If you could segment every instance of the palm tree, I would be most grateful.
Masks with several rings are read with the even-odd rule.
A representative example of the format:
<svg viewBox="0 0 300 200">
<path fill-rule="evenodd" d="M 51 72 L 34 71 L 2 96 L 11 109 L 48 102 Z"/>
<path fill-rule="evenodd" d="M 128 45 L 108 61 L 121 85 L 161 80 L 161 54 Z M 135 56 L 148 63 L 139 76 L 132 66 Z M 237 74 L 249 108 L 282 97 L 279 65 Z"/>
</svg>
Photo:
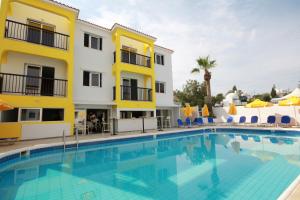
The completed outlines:
<svg viewBox="0 0 300 200">
<path fill-rule="evenodd" d="M 211 104 L 211 88 L 210 83 L 211 77 L 211 73 L 209 70 L 214 67 L 216 66 L 216 60 L 211 60 L 209 56 L 205 57 L 199 57 L 199 59 L 197 59 L 198 66 L 192 69 L 191 73 L 200 73 L 201 70 L 204 70 L 204 78 L 206 85 L 207 97 L 207 101 L 210 111 L 212 111 Z"/>
</svg>

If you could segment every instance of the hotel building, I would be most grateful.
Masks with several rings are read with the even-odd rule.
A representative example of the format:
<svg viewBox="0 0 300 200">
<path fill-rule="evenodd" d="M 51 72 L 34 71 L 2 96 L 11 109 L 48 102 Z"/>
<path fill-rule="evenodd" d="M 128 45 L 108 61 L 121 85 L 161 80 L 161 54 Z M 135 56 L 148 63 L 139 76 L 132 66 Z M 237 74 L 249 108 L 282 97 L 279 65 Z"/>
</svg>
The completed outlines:
<svg viewBox="0 0 300 200">
<path fill-rule="evenodd" d="M 173 104 L 172 50 L 154 44 L 157 38 L 119 24 L 114 24 L 110 29 L 78 19 L 79 10 L 51 0 L 2 0 L 0 11 L 0 98 L 14 106 L 14 110 L 0 112 L 0 129 L 1 137 L 17 137 L 21 140 L 62 136 L 63 131 L 68 135 L 73 134 L 73 125 L 83 128 L 83 133 L 98 132 L 112 132 L 113 117 L 116 132 L 133 131 L 140 131 L 144 123 L 144 129 L 155 129 L 162 124 L 165 127 L 174 126 L 178 115 L 178 106 Z"/>
</svg>

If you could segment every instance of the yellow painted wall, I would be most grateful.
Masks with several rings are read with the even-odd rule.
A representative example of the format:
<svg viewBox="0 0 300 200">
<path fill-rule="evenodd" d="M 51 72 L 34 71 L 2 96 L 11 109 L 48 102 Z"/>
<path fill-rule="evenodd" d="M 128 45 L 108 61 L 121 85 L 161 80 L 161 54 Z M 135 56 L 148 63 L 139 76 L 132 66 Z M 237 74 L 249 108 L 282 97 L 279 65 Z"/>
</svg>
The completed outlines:
<svg viewBox="0 0 300 200">
<path fill-rule="evenodd" d="M 115 45 L 116 49 L 116 61 L 113 66 L 113 75 L 115 76 L 116 84 L 115 82 L 116 88 L 116 98 L 115 102 L 118 108 L 136 108 L 155 109 L 156 107 L 155 79 L 154 60 L 154 40 L 137 33 L 132 32 L 120 27 L 118 27 L 113 30 L 112 39 Z M 136 101 L 122 101 L 120 94 L 121 76 L 122 72 L 132 73 L 139 74 L 143 75 L 150 79 L 150 83 L 152 90 L 152 102 Z M 151 58 L 151 68 L 144 67 L 125 63 L 121 63 L 120 56 L 121 55 L 120 50 L 123 44 L 137 49 L 139 53 L 150 56 Z M 147 84 L 148 80 L 143 83 Z"/>
<path fill-rule="evenodd" d="M 0 137 L 3 138 L 10 138 L 15 137 L 20 138 L 21 136 L 21 124 L 19 123 L 0 123 Z"/>
<path fill-rule="evenodd" d="M 7 95 L 1 94 L 0 98 L 18 108 L 65 108 L 65 123 L 70 123 L 71 127 L 71 133 L 73 133 L 74 116 L 73 93 L 73 89 L 74 45 L 75 23 L 77 15 L 74 11 L 40 0 L 6 0 L 1 2 L 0 15 L 0 63 L 0 72 L 3 67 L 1 65 L 9 63 L 9 56 L 5 56 L 11 52 L 15 52 L 59 60 L 65 64 L 64 70 L 65 72 L 65 77 L 68 81 L 67 93 L 67 97 L 51 97 L 29 96 Z M 7 38 L 4 38 L 5 22 L 9 15 L 12 17 L 23 18 L 30 17 L 28 18 L 40 17 L 46 22 L 53 22 L 57 23 L 57 27 L 61 27 L 61 31 L 67 31 L 69 35 L 69 47 L 67 51 L 36 44 L 29 43 L 25 41 L 20 41 Z M 0 135 L 4 134 L 5 129 L 1 129 L 2 126 L 7 126 L 4 124 L 9 124 L 10 128 L 9 136 L 20 135 L 20 126 L 23 124 L 29 122 L 23 122 L 21 123 L 0 123 L 0 131 Z M 59 123 L 57 122 L 32 122 L 35 123 L 39 123 L 43 124 L 48 123 Z M 19 9 L 27 7 L 24 11 Z M 9 66 L 5 66 L 6 69 Z"/>
<path fill-rule="evenodd" d="M 8 19 L 22 23 L 26 24 L 27 23 L 27 19 L 34 19 L 34 20 L 53 25 L 55 25 L 55 31 L 61 33 L 68 35 L 70 34 L 69 25 L 69 21 L 66 17 L 60 16 L 54 13 L 49 12 L 39 9 L 23 4 L 16 2 L 12 2 L 11 5 L 11 13 L 9 13 Z"/>
<path fill-rule="evenodd" d="M 1 65 L 1 72 L 5 73 L 26 74 L 25 64 L 27 64 L 43 66 L 51 67 L 55 68 L 55 78 L 58 79 L 67 79 L 67 67 L 65 62 L 60 60 L 45 57 L 33 55 L 24 54 L 13 52 L 12 53 L 11 51 L 7 53 L 7 58 L 6 63 Z"/>
</svg>

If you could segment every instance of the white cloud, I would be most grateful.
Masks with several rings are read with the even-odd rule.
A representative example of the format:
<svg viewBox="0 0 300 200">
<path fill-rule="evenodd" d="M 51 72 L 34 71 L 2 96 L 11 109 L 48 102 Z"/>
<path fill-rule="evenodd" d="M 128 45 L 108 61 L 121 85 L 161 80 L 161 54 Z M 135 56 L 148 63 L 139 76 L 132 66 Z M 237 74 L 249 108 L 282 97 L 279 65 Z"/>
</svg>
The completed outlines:
<svg viewBox="0 0 300 200">
<path fill-rule="evenodd" d="M 138 29 L 158 38 L 157 44 L 163 45 L 174 50 L 173 63 L 174 86 L 179 89 L 188 78 L 196 78 L 202 81 L 202 75 L 191 75 L 190 71 L 196 64 L 195 60 L 200 56 L 210 55 L 217 60 L 218 66 L 213 72 L 212 88 L 214 93 L 225 92 L 231 88 L 234 84 L 250 92 L 255 91 L 269 91 L 274 82 L 282 88 L 295 87 L 299 79 L 300 69 L 300 62 L 297 55 L 300 50 L 300 5 L 291 0 L 283 1 L 260 1 L 218 0 L 210 1 L 202 0 L 178 1 L 168 0 L 161 1 L 157 0 L 148 1 L 144 0 L 93 0 L 88 4 L 83 0 L 61 1 L 78 7 L 81 11 L 80 16 L 93 22 L 109 28 L 116 22 Z"/>
</svg>

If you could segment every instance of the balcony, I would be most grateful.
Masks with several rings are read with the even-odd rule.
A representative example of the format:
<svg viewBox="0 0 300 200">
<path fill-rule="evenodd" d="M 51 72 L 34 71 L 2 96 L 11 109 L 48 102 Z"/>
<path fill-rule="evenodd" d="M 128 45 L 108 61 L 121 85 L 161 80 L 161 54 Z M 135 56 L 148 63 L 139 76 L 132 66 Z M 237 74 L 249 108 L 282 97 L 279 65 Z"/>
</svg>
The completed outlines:
<svg viewBox="0 0 300 200">
<path fill-rule="evenodd" d="M 151 57 L 150 57 L 143 55 L 132 52 L 122 49 L 121 50 L 121 62 L 136 65 L 150 68 L 151 66 Z"/>
<path fill-rule="evenodd" d="M 0 73 L 0 94 L 14 94 L 34 96 L 55 96 L 64 97 L 66 96 L 67 80 L 62 79 L 44 78 L 46 77 L 31 76 L 15 74 L 4 73 Z"/>
<path fill-rule="evenodd" d="M 121 100 L 134 101 L 152 101 L 152 89 L 148 88 L 134 87 L 129 86 L 125 86 L 121 85 Z M 115 87 L 113 87 L 113 98 L 115 101 L 115 91 L 116 93 Z"/>
<path fill-rule="evenodd" d="M 8 38 L 24 41 L 28 42 L 42 45 L 55 48 L 66 50 L 68 49 L 68 44 L 69 36 L 64 34 L 44 29 L 38 27 L 32 26 L 18 22 L 9 20 L 6 20 L 5 37 Z"/>
</svg>

